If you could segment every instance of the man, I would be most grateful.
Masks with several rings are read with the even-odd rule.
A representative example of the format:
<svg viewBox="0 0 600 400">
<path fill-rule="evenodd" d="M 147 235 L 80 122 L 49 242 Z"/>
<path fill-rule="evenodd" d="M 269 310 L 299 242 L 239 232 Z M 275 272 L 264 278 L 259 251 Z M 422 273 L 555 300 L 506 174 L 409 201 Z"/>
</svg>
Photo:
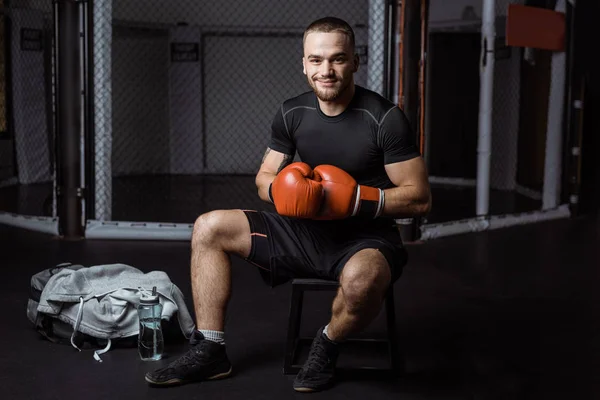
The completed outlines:
<svg viewBox="0 0 600 400">
<path fill-rule="evenodd" d="M 218 210 L 201 215 L 195 222 L 192 239 L 191 272 L 194 304 L 198 330 L 191 339 L 192 349 L 168 366 L 146 375 L 146 381 L 153 385 L 169 385 L 227 377 L 233 370 L 225 352 L 224 331 L 225 312 L 231 289 L 231 267 L 229 255 L 237 255 L 253 263 L 272 287 L 296 277 L 315 277 L 339 280 L 340 288 L 333 302 L 331 320 L 317 332 L 306 363 L 296 377 L 293 386 L 296 391 L 305 392 L 323 390 L 331 385 L 340 341 L 365 327 L 378 315 L 388 288 L 400 275 L 407 257 L 393 219 L 424 215 L 429 211 L 431 202 L 426 167 L 416 147 L 405 116 L 398 107 L 377 94 L 355 85 L 353 75 L 358 69 L 359 60 L 354 51 L 354 34 L 348 23 L 336 18 L 328 17 L 313 22 L 304 33 L 303 71 L 312 90 L 284 102 L 273 119 L 271 141 L 256 177 L 259 198 L 274 204 L 277 213 L 242 210 Z M 291 163 L 297 151 L 302 162 Z"/>
</svg>

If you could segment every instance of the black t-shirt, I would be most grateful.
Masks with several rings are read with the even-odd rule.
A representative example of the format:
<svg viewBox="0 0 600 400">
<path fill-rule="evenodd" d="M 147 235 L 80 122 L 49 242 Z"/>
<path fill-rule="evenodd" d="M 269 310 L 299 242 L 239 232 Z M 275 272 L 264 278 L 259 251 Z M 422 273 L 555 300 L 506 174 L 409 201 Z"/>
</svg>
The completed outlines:
<svg viewBox="0 0 600 400">
<path fill-rule="evenodd" d="M 394 186 L 386 174 L 385 165 L 411 159 L 420 155 L 406 117 L 401 109 L 377 93 L 355 85 L 355 95 L 346 110 L 338 116 L 329 117 L 320 110 L 316 95 L 311 91 L 285 101 L 275 115 L 272 125 L 270 148 L 293 157 L 296 151 L 302 161 L 313 167 L 324 164 L 334 165 L 349 173 L 360 184 L 385 189 Z"/>
</svg>

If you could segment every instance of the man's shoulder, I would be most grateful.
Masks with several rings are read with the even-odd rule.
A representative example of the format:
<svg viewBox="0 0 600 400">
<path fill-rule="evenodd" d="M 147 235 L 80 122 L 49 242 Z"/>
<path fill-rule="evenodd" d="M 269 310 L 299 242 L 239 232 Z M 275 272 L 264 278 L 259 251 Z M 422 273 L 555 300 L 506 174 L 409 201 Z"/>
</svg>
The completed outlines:
<svg viewBox="0 0 600 400">
<path fill-rule="evenodd" d="M 354 108 L 360 111 L 369 113 L 377 122 L 378 124 L 382 122 L 383 118 L 392 110 L 396 109 L 400 110 L 397 105 L 381 95 L 373 91 L 357 85 L 356 88 L 356 95 L 354 103 Z"/>
<path fill-rule="evenodd" d="M 282 104 L 282 110 L 284 114 L 293 110 L 298 109 L 311 109 L 316 110 L 315 103 L 315 96 L 313 91 L 307 91 L 297 96 L 290 98 L 286 99 Z"/>
</svg>

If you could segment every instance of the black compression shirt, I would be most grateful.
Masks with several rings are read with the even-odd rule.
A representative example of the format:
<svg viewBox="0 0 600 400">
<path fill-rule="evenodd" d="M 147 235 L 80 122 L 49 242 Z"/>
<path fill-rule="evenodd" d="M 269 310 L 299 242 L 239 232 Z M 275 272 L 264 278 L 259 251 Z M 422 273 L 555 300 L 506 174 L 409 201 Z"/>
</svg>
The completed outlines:
<svg viewBox="0 0 600 400">
<path fill-rule="evenodd" d="M 360 184 L 385 189 L 393 186 L 384 169 L 385 165 L 411 159 L 420 155 L 407 120 L 401 109 L 375 92 L 356 86 L 354 97 L 345 111 L 338 116 L 329 117 L 320 110 L 316 95 L 311 91 L 285 101 L 275 115 L 272 125 L 270 148 L 293 157 L 297 151 L 301 160 L 314 168 L 318 165 L 327 164 L 334 165 L 348 172 Z"/>
</svg>

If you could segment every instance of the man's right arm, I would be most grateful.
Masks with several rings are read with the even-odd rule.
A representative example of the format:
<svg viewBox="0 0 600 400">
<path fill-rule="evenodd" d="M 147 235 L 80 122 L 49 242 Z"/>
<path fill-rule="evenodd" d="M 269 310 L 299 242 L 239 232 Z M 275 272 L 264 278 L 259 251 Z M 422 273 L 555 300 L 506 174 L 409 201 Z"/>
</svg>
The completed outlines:
<svg viewBox="0 0 600 400">
<path fill-rule="evenodd" d="M 272 203 L 272 201 L 269 197 L 269 187 L 276 176 L 282 169 L 293 162 L 293 156 L 286 154 L 267 148 L 262 160 L 260 168 L 256 176 L 255 181 L 258 191 L 259 197 L 264 201 Z"/>
</svg>

